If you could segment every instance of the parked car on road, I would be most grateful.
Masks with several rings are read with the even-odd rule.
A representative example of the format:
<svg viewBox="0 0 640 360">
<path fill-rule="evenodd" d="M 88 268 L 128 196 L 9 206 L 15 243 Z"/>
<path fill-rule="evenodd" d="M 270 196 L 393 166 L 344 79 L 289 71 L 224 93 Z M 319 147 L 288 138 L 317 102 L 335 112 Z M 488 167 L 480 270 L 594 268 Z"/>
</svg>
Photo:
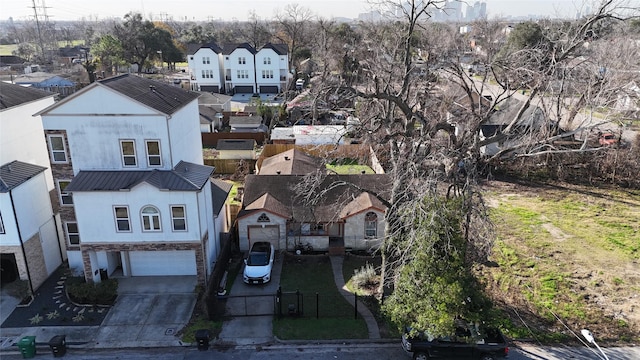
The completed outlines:
<svg viewBox="0 0 640 360">
<path fill-rule="evenodd" d="M 271 272 L 273 267 L 275 252 L 273 245 L 268 242 L 255 242 L 251 247 L 247 257 L 244 261 L 245 262 L 245 266 L 243 274 L 243 281 L 248 284 L 261 284 L 269 282 L 271 279 Z"/>
<path fill-rule="evenodd" d="M 416 360 L 437 359 L 493 360 L 507 357 L 509 350 L 506 340 L 502 334 L 498 329 L 478 327 L 460 320 L 457 324 L 456 330 L 454 335 L 436 338 L 425 332 L 417 332 L 407 329 L 402 338 L 402 348 Z"/>
</svg>

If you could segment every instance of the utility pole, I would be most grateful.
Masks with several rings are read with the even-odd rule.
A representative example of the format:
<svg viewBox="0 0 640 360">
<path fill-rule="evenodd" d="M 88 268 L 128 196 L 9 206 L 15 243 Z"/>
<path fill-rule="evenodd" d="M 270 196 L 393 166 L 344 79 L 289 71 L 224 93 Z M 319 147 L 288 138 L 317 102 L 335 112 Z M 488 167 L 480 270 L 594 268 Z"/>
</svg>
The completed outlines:
<svg viewBox="0 0 640 360">
<path fill-rule="evenodd" d="M 46 31 L 50 31 L 49 21 L 49 17 L 47 14 L 47 8 L 45 4 L 45 0 L 32 0 L 32 6 L 34 13 L 34 18 L 36 22 L 37 31 L 38 35 L 38 43 L 40 47 L 42 59 L 45 60 L 45 51 L 43 35 L 43 25 Z"/>
</svg>

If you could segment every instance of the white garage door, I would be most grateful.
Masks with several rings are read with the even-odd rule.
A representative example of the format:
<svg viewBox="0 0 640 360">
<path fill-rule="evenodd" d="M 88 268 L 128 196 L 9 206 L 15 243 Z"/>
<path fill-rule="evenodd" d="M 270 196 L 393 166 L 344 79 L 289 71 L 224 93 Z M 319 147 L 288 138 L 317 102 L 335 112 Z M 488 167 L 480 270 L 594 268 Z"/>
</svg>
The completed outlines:
<svg viewBox="0 0 640 360">
<path fill-rule="evenodd" d="M 194 250 L 186 250 L 184 251 L 133 251 L 129 253 L 129 257 L 131 266 L 131 272 L 132 276 L 150 276 L 173 275 L 197 275 L 195 256 Z"/>
<path fill-rule="evenodd" d="M 278 226 L 267 226 L 263 227 L 249 227 L 249 246 L 254 243 L 258 241 L 264 241 L 271 242 L 276 250 L 280 249 L 279 248 L 279 230 Z"/>
</svg>

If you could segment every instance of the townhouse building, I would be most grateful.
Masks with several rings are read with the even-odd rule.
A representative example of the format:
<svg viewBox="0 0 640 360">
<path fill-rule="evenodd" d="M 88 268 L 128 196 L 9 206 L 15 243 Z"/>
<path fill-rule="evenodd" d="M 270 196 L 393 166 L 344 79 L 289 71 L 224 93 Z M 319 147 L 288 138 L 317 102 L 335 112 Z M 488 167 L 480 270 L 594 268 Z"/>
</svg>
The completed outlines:
<svg viewBox="0 0 640 360">
<path fill-rule="evenodd" d="M 88 281 L 98 282 L 109 276 L 150 276 L 193 275 L 204 286 L 220 250 L 220 233 L 226 223 L 223 205 L 229 190 L 210 180 L 214 168 L 203 165 L 197 98 L 199 94 L 170 85 L 126 74 L 95 82 L 77 93 L 41 111 L 45 134 L 51 158 L 51 167 L 58 194 L 70 268 L 83 273 Z"/>
</svg>

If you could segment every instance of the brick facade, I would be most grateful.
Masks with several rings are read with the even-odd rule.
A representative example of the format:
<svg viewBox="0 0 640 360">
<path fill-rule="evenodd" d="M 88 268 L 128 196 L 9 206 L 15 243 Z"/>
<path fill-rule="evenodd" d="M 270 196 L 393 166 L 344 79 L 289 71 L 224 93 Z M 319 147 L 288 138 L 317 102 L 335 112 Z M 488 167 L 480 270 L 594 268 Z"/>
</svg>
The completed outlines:
<svg viewBox="0 0 640 360">
<path fill-rule="evenodd" d="M 29 280 L 29 275 L 34 289 L 39 288 L 42 283 L 47 279 L 48 275 L 39 233 L 37 233 L 29 239 L 23 242 L 24 250 L 27 259 L 29 274 L 27 272 L 27 268 L 21 247 L 22 246 L 0 246 L 0 253 L 5 254 L 9 254 L 13 253 L 15 257 L 18 272 L 20 280 Z"/>
<path fill-rule="evenodd" d="M 62 222 L 62 227 L 65 240 L 68 250 L 79 250 L 79 245 L 73 245 L 69 243 L 65 224 L 67 222 L 76 222 L 74 207 L 69 205 L 62 205 L 60 198 L 60 190 L 58 184 L 58 180 L 73 180 L 73 165 L 66 131 L 62 130 L 45 130 L 45 140 L 48 135 L 63 135 L 66 149 L 67 163 L 53 163 L 51 156 L 51 150 L 49 147 L 49 143 L 47 140 L 46 142 L 50 159 L 50 165 L 55 187 L 55 193 L 51 195 L 53 211 L 60 214 L 60 218 Z"/>
</svg>

